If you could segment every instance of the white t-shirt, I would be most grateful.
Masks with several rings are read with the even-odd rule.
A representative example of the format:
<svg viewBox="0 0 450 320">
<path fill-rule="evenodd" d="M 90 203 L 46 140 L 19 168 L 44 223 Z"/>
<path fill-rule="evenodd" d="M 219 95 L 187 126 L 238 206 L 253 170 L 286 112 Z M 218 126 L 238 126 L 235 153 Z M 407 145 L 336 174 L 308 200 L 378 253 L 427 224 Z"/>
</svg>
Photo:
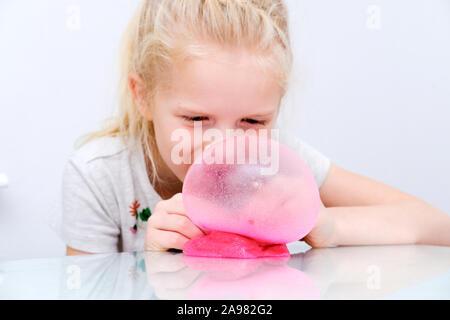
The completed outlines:
<svg viewBox="0 0 450 320">
<path fill-rule="evenodd" d="M 146 220 L 158 202 L 162 200 L 150 183 L 147 173 L 142 145 L 138 144 L 135 149 L 127 146 L 117 137 L 106 137 L 94 140 L 74 152 L 69 159 L 65 167 L 63 175 L 60 207 L 54 228 L 63 240 L 69 247 L 83 251 L 95 253 L 101 253 L 123 251 L 142 251 L 144 247 Z M 312 172 L 319 188 L 327 176 L 331 161 L 321 153 L 306 143 L 292 136 L 280 136 L 278 140 L 288 146 L 300 155 Z"/>
</svg>

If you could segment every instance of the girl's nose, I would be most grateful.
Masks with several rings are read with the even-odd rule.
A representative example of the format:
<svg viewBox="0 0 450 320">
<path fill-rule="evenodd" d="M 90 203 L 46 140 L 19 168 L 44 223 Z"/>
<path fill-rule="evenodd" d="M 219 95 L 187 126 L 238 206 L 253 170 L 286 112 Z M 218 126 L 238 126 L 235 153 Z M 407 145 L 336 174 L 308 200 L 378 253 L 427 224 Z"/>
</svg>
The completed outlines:
<svg viewBox="0 0 450 320">
<path fill-rule="evenodd" d="M 205 131 L 203 132 L 203 136 L 207 138 L 203 140 L 203 150 L 208 146 L 216 142 L 217 141 L 228 138 L 228 137 L 244 135 L 247 133 L 244 129 L 240 128 L 234 124 L 223 124 L 221 125 L 217 125 L 212 129 L 216 131 L 212 134 L 206 133 L 206 135 L 205 136 Z M 212 137 L 210 136 L 214 136 L 214 138 L 210 140 L 209 137 Z"/>
</svg>

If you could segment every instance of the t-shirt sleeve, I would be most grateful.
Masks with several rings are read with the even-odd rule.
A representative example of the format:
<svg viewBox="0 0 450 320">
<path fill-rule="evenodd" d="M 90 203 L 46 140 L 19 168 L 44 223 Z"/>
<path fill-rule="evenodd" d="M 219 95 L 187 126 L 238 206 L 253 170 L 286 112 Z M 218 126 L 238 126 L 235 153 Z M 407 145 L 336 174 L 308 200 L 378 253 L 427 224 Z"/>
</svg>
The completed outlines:
<svg viewBox="0 0 450 320">
<path fill-rule="evenodd" d="M 297 151 L 300 156 L 305 162 L 312 172 L 319 188 L 321 187 L 327 176 L 331 165 L 331 160 L 326 156 L 316 149 L 304 141 L 300 140 L 297 146 Z"/>
<path fill-rule="evenodd" d="M 60 235 L 67 246 L 79 250 L 93 253 L 118 252 L 118 241 L 120 234 L 120 229 L 117 223 L 109 214 L 106 201 L 99 186 L 102 182 L 93 179 L 87 164 L 75 158 L 71 158 L 66 164 L 63 174 L 61 196 L 61 220 Z"/>
<path fill-rule="evenodd" d="M 306 164 L 311 171 L 319 188 L 321 187 L 327 176 L 331 165 L 331 160 L 321 152 L 313 147 L 305 141 L 298 138 L 294 135 L 290 134 L 283 134 L 280 138 L 280 142 L 285 144 L 298 154 Z"/>
</svg>

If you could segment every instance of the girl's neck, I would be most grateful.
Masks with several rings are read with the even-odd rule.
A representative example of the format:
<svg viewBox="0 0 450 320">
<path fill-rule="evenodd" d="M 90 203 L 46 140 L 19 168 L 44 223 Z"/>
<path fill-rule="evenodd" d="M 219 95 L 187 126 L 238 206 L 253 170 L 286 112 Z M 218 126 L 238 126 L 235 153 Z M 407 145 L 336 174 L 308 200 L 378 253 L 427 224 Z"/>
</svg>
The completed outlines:
<svg viewBox="0 0 450 320">
<path fill-rule="evenodd" d="M 152 179 L 153 175 L 153 168 L 150 161 L 149 157 L 144 148 L 144 156 L 146 165 L 146 169 L 149 180 L 152 185 L 154 189 L 160 196 L 164 200 L 171 198 L 174 195 L 182 192 L 182 188 L 183 184 L 175 175 L 165 163 L 157 151 L 154 157 L 155 164 L 160 180 Z M 153 180 L 155 181 L 152 183 Z"/>
<path fill-rule="evenodd" d="M 160 196 L 163 200 L 165 200 L 169 199 L 176 194 L 182 192 L 182 182 L 177 178 L 176 177 L 176 181 L 167 181 L 161 182 L 155 181 L 154 185 L 153 186 L 155 190 Z"/>
</svg>

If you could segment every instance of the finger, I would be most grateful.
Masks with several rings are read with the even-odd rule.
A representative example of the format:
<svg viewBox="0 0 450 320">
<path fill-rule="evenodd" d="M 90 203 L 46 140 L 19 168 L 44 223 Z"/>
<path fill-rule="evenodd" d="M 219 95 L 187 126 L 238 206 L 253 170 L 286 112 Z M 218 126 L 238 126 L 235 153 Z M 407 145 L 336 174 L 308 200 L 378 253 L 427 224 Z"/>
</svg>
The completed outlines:
<svg viewBox="0 0 450 320">
<path fill-rule="evenodd" d="M 165 206 L 165 210 L 170 214 L 174 213 L 187 216 L 184 206 L 181 193 L 176 193 L 173 197 L 166 201 Z"/>
<path fill-rule="evenodd" d="M 190 218 L 187 214 L 186 210 L 185 210 L 183 201 L 182 197 L 182 193 L 177 193 L 171 198 L 173 201 L 173 206 L 174 206 L 173 210 L 169 210 L 168 213 L 171 214 L 180 214 L 185 216 L 190 219 Z M 198 226 L 197 226 L 194 224 L 202 233 L 204 236 L 206 233 L 206 231 L 205 231 Z"/>
<path fill-rule="evenodd" d="M 157 229 L 153 229 L 152 235 L 156 241 L 157 238 L 157 240 L 160 245 L 162 249 L 177 249 L 182 250 L 183 247 L 186 242 L 190 240 L 190 239 L 179 233 L 174 231 L 170 231 Z"/>
<path fill-rule="evenodd" d="M 155 214 L 169 213 L 172 214 L 174 213 L 187 216 L 183 203 L 181 193 L 177 193 L 179 194 L 176 194 L 171 198 L 167 200 L 163 200 L 157 203 L 155 207 Z"/>
<path fill-rule="evenodd" d="M 157 229 L 177 232 L 183 235 L 189 239 L 205 234 L 187 217 L 182 215 L 174 214 L 168 214 L 160 217 L 154 222 L 153 226 Z"/>
</svg>

